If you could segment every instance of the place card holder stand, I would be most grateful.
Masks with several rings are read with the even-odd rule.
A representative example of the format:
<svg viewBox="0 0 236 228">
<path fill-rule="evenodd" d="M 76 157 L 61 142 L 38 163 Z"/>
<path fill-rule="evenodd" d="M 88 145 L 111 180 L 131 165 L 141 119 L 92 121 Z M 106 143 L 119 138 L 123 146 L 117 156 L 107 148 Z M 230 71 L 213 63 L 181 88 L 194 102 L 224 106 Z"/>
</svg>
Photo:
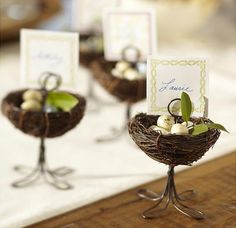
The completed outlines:
<svg viewBox="0 0 236 228">
<path fill-rule="evenodd" d="M 77 125 L 83 117 L 86 104 L 85 98 L 77 94 L 73 94 L 79 99 L 79 103 L 69 112 L 62 112 L 44 113 L 43 107 L 47 96 L 49 92 L 57 90 L 61 84 L 61 78 L 59 75 L 49 72 L 45 72 L 40 77 L 39 82 L 41 87 L 40 90 L 43 95 L 42 109 L 41 112 L 30 112 L 22 110 L 19 107 L 20 100 L 22 100 L 22 95 L 26 90 L 15 91 L 9 94 L 3 99 L 2 106 L 2 111 L 15 126 L 25 133 L 35 136 L 40 138 L 39 153 L 39 158 L 35 168 L 33 168 L 21 165 L 14 166 L 14 170 L 20 173 L 26 174 L 26 176 L 12 184 L 13 187 L 18 188 L 24 187 L 32 184 L 42 177 L 43 177 L 46 182 L 56 188 L 62 190 L 72 189 L 74 187 L 66 181 L 61 178 L 75 171 L 73 169 L 65 166 L 51 170 L 48 166 L 46 158 L 46 152 L 45 141 L 46 137 L 50 138 L 60 136 Z M 36 120 L 36 122 L 28 123 L 30 130 L 22 127 L 25 123 L 22 124 L 24 117 L 27 118 L 27 113 L 29 117 L 27 121 Z M 48 130 L 45 126 L 46 132 L 38 129 L 48 122 Z M 55 85 L 50 85 L 51 89 L 48 89 L 48 84 L 49 80 L 55 80 Z M 42 119 L 48 119 L 43 124 Z M 58 121 L 60 120 L 67 119 L 67 121 Z"/>
<path fill-rule="evenodd" d="M 111 73 L 111 69 L 115 66 L 116 62 L 108 62 L 103 59 L 99 59 L 101 60 L 94 61 L 91 66 L 92 71 L 94 78 L 100 83 L 102 87 L 106 90 L 112 95 L 119 99 L 122 102 L 126 103 L 125 121 L 120 129 L 112 127 L 111 132 L 107 135 L 97 138 L 96 142 L 100 143 L 103 142 L 112 141 L 120 138 L 127 130 L 127 124 L 130 118 L 131 110 L 133 104 L 145 98 L 146 96 L 146 78 L 131 80 L 120 78 L 115 77 Z M 131 62 L 133 68 L 137 63 L 140 59 L 140 51 L 135 46 L 129 45 L 122 50 L 122 60 L 129 62 L 127 55 L 127 51 L 132 50 L 135 52 L 135 57 L 133 62 Z"/>
<path fill-rule="evenodd" d="M 140 113 L 130 120 L 129 125 L 129 133 L 134 142 L 138 145 L 141 150 L 145 152 L 148 156 L 157 161 L 168 165 L 169 169 L 167 175 L 167 182 L 164 191 L 160 194 L 151 191 L 147 189 L 140 189 L 137 194 L 140 198 L 155 202 L 153 206 L 142 213 L 142 217 L 145 219 L 150 219 L 157 218 L 163 215 L 163 214 L 171 203 L 180 213 L 195 219 L 205 219 L 205 213 L 185 205 L 182 201 L 190 199 L 197 193 L 193 190 L 188 190 L 178 194 L 176 188 L 174 178 L 174 168 L 179 165 L 189 165 L 198 160 L 212 147 L 213 147 L 220 135 L 220 131 L 216 129 L 210 129 L 206 132 L 196 136 L 184 135 L 162 135 L 161 132 L 155 132 L 149 127 L 156 124 L 158 116 L 143 114 L 145 113 Z M 212 123 L 212 121 L 206 118 L 191 118 L 192 123 Z M 170 104 L 180 99 L 176 98 L 169 103 L 168 108 L 169 113 L 174 117 L 177 123 L 182 117 L 173 114 L 170 110 Z"/>
</svg>

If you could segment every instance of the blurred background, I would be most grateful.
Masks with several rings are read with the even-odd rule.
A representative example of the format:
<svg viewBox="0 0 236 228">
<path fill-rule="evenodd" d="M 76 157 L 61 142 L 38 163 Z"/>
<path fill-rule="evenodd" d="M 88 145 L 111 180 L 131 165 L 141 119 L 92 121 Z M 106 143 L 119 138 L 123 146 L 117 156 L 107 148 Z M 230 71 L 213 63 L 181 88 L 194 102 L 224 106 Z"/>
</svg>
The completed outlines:
<svg viewBox="0 0 236 228">
<path fill-rule="evenodd" d="M 223 134 L 212 152 L 207 153 L 203 160 L 204 162 L 215 157 L 222 155 L 236 149 L 236 89 L 236 0 L 77 0 L 0 0 L 0 100 L 10 91 L 19 88 L 20 68 L 19 33 L 21 28 L 33 28 L 50 30 L 79 32 L 81 36 L 93 33 L 101 34 L 101 12 L 108 7 L 135 8 L 153 8 L 156 12 L 158 37 L 157 46 L 158 54 L 163 56 L 202 57 L 208 59 L 210 67 L 210 82 L 209 113 L 210 118 L 216 122 L 222 123 L 230 132 L 230 134 Z M 50 166 L 70 165 L 79 171 L 72 179 L 75 189 L 67 192 L 59 192 L 41 183 L 31 188 L 26 188 L 19 190 L 12 189 L 9 184 L 18 177 L 11 168 L 17 163 L 35 164 L 38 143 L 37 139 L 29 137 L 14 129 L 10 123 L 0 113 L 0 190 L 0 227 L 17 227 L 32 223 L 108 196 L 164 175 L 167 167 L 150 159 L 137 149 L 130 141 L 127 136 L 115 142 L 111 142 L 98 145 L 93 141 L 96 137 L 107 132 L 108 128 L 113 125 L 121 125 L 124 112 L 124 104 L 118 102 L 94 81 L 93 92 L 98 99 L 105 101 L 98 104 L 99 108 L 96 112 L 87 112 L 84 119 L 79 127 L 60 138 L 48 140 L 47 144 Z M 90 71 L 82 66 L 78 66 L 78 72 L 79 84 L 77 90 L 81 94 L 88 96 Z M 146 102 L 142 101 L 135 105 L 131 115 L 141 111 L 146 113 Z M 108 106 L 104 103 L 113 104 Z"/>
<path fill-rule="evenodd" d="M 223 64 L 216 63 L 215 66 L 221 70 L 233 74 L 235 50 L 236 5 L 236 0 L 132 0 L 98 0 L 95 5 L 93 0 L 52 0 L 48 1 L 44 0 L 0 0 L 0 26 L 1 66 L 5 55 L 14 49 L 17 54 L 18 52 L 17 44 L 19 41 L 19 30 L 22 28 L 34 28 L 63 31 L 76 31 L 83 35 L 94 33 L 102 33 L 102 26 L 101 22 L 102 12 L 105 8 L 117 7 L 122 8 L 150 8 L 156 11 L 158 38 L 158 54 L 179 55 L 178 50 L 176 53 L 176 47 L 181 48 L 181 54 L 185 55 L 184 50 L 186 50 L 188 56 L 199 56 L 203 55 L 206 57 L 211 54 L 210 61 L 214 62 L 218 62 L 220 57 Z M 175 46 L 175 50 L 171 47 Z"/>
<path fill-rule="evenodd" d="M 235 0 L 208 0 L 206 1 L 200 0 L 130 0 L 126 1 L 122 0 L 98 0 L 95 5 L 93 0 L 53 0 L 49 1 L 43 0 L 1 0 L 0 5 L 1 19 L 0 21 L 1 41 L 7 41 L 17 39 L 20 28 L 36 28 L 34 27 L 55 30 L 62 30 L 67 31 L 76 30 L 83 34 L 89 31 L 101 29 L 101 18 L 102 10 L 109 7 L 132 8 L 153 8 L 157 13 L 157 22 L 160 42 L 166 39 L 176 40 L 176 38 L 185 37 L 191 35 L 195 35 L 200 32 L 207 36 L 211 35 L 209 38 L 216 41 L 226 42 L 229 44 L 233 44 L 235 36 L 233 27 L 235 27 Z"/>
<path fill-rule="evenodd" d="M 21 28 L 34 28 L 61 31 L 72 31 L 80 33 L 80 52 L 83 50 L 89 51 L 87 43 L 82 43 L 84 37 L 94 34 L 102 35 L 102 12 L 107 8 L 114 8 L 147 9 L 151 8 L 156 12 L 157 38 L 157 55 L 178 56 L 201 57 L 208 59 L 212 71 L 217 71 L 221 80 L 229 79 L 234 81 L 236 71 L 235 67 L 236 29 L 236 0 L 132 0 L 99 0 L 94 4 L 96 0 L 0 0 L 0 72 L 2 76 L 8 74 L 7 78 L 0 76 L 0 80 L 3 81 L 0 96 L 4 95 L 8 90 L 19 86 L 19 32 Z M 79 90 L 85 95 L 89 93 L 91 89 L 88 84 L 92 81 L 85 75 L 91 73 L 81 64 L 79 76 L 81 81 Z M 114 100 L 114 98 L 104 91 L 97 85 L 93 90 L 99 90 L 97 96 L 102 96 L 105 92 L 105 99 Z M 89 46 L 95 45 L 95 52 L 103 48 L 99 39 L 97 43 L 93 43 Z M 213 85 L 217 83 L 216 76 L 211 77 Z M 229 86 L 233 84 L 229 80 Z M 223 85 L 223 81 L 218 82 Z M 212 98 L 210 102 L 215 102 Z"/>
</svg>

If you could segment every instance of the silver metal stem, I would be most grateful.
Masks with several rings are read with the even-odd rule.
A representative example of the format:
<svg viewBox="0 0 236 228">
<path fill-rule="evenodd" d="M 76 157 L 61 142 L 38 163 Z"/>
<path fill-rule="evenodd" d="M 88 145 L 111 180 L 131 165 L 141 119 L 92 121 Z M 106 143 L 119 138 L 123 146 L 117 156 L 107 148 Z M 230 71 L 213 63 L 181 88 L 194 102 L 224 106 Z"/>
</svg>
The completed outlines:
<svg viewBox="0 0 236 228">
<path fill-rule="evenodd" d="M 151 219 L 160 217 L 163 213 L 168 207 L 170 203 L 180 212 L 185 215 L 186 215 L 195 219 L 204 219 L 205 217 L 204 213 L 200 211 L 193 208 L 191 208 L 185 205 L 180 201 L 183 201 L 192 198 L 196 194 L 194 190 L 188 190 L 178 194 L 177 193 L 174 180 L 174 166 L 169 166 L 167 181 L 166 187 L 165 188 L 162 194 L 158 194 L 146 189 L 140 189 L 137 194 L 141 198 L 149 200 L 155 202 L 155 205 L 150 208 L 146 210 L 142 213 L 142 217 L 146 219 Z M 164 202 L 165 198 L 167 200 Z"/>
<path fill-rule="evenodd" d="M 61 179 L 61 177 L 71 173 L 75 170 L 72 169 L 67 167 L 62 167 L 52 170 L 50 170 L 46 162 L 44 138 L 41 138 L 40 141 L 39 157 L 37 165 L 35 168 L 30 168 L 25 166 L 19 165 L 14 167 L 14 170 L 21 173 L 27 173 L 27 175 L 23 178 L 13 183 L 12 184 L 13 187 L 18 188 L 24 187 L 29 185 L 35 182 L 42 177 L 43 177 L 46 182 L 56 188 L 62 190 L 66 190 L 71 189 L 74 187 L 67 182 Z"/>
</svg>

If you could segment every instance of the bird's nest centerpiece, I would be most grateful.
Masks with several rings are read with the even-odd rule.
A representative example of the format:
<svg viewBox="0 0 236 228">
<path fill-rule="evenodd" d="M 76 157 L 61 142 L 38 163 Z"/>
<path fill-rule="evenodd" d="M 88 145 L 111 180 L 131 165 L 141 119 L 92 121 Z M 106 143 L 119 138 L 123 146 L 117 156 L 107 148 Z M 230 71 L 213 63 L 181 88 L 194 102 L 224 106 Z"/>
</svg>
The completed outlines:
<svg viewBox="0 0 236 228">
<path fill-rule="evenodd" d="M 114 130 L 114 135 L 112 135 L 98 139 L 99 142 L 116 139 L 118 137 L 124 132 L 127 131 L 127 123 L 130 117 L 131 108 L 133 104 L 142 100 L 146 97 L 146 63 L 139 62 L 140 54 L 139 50 L 132 46 L 127 46 L 122 53 L 122 61 L 114 62 L 107 62 L 104 58 L 100 58 L 95 61 L 91 64 L 92 73 L 95 78 L 104 89 L 109 93 L 115 97 L 121 102 L 126 103 L 126 117 L 124 126 L 119 130 Z M 134 50 L 136 52 L 135 61 L 132 62 L 128 61 L 126 54 L 130 49 Z"/>
<path fill-rule="evenodd" d="M 90 64 L 95 60 L 102 57 L 104 55 L 103 50 L 103 42 L 102 35 L 94 33 L 92 33 L 88 34 L 80 35 L 80 49 L 79 54 L 80 64 L 85 67 L 88 68 L 90 68 Z"/>
<path fill-rule="evenodd" d="M 186 206 L 182 201 L 189 199 L 195 194 L 194 190 L 188 190 L 178 194 L 175 186 L 174 177 L 174 168 L 179 165 L 192 165 L 193 162 L 197 161 L 212 147 L 213 147 L 220 135 L 220 130 L 226 130 L 222 125 L 213 123 L 210 119 L 202 117 L 194 118 L 186 117 L 186 115 L 180 116 L 174 115 L 170 110 L 170 102 L 168 109 L 171 115 L 157 116 L 159 115 L 148 115 L 144 113 L 137 114 L 134 118 L 131 119 L 128 126 L 130 136 L 140 149 L 153 159 L 169 166 L 168 176 L 166 186 L 163 192 L 159 194 L 146 189 L 139 190 L 138 195 L 140 197 L 155 202 L 155 205 L 143 212 L 142 216 L 149 219 L 159 217 L 167 208 L 169 204 L 173 204 L 176 209 L 186 215 L 196 219 L 201 219 L 205 218 L 204 213 L 195 209 Z M 183 93 L 180 100 L 187 98 Z"/>
<path fill-rule="evenodd" d="M 88 32 L 88 34 L 81 34 L 80 36 L 80 40 L 79 55 L 80 65 L 88 69 L 89 70 L 91 70 L 91 63 L 96 60 L 103 57 L 104 53 L 103 48 L 103 39 L 101 34 L 100 33 L 92 32 Z M 88 78 L 88 90 L 86 98 L 87 98 L 88 102 L 88 109 L 91 111 L 98 111 L 100 107 L 99 105 L 100 101 L 98 97 L 96 95 L 94 91 L 94 81 L 93 77 L 89 73 Z"/>
<path fill-rule="evenodd" d="M 10 92 L 2 101 L 2 112 L 15 127 L 26 134 L 40 138 L 39 160 L 37 166 L 33 169 L 23 166 L 16 166 L 14 170 L 27 173 L 26 177 L 12 184 L 15 187 L 22 187 L 30 184 L 36 181 L 39 177 L 43 176 L 48 183 L 59 189 L 63 189 L 64 190 L 72 188 L 73 186 L 59 178 L 70 173 L 74 170 L 67 167 L 61 167 L 54 170 L 49 169 L 46 161 L 45 150 L 45 139 L 61 136 L 75 127 L 80 122 L 84 115 L 86 105 L 86 101 L 84 97 L 80 95 L 63 91 L 56 91 L 61 84 L 61 80 L 60 76 L 49 72 L 45 72 L 40 79 L 41 88 L 37 90 L 27 89 Z M 48 90 L 48 84 L 49 80 L 54 80 L 56 84 Z M 63 109 L 56 107 L 56 103 L 64 107 Z"/>
</svg>

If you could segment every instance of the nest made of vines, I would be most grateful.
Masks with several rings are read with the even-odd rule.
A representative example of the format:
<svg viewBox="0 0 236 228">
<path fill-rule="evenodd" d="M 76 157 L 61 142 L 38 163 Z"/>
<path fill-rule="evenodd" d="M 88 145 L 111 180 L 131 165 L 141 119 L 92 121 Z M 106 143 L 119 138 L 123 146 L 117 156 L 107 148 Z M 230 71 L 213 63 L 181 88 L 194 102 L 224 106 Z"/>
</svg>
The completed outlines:
<svg viewBox="0 0 236 228">
<path fill-rule="evenodd" d="M 103 52 L 86 52 L 80 51 L 79 55 L 79 59 L 80 63 L 82 66 L 90 69 L 90 67 L 91 63 L 97 59 L 101 58 L 103 56 Z"/>
<path fill-rule="evenodd" d="M 116 62 L 108 62 L 104 60 L 106 59 L 101 58 L 94 61 L 92 62 L 91 66 L 92 74 L 101 85 L 104 88 L 111 94 L 117 98 L 121 101 L 132 103 L 134 103 L 143 100 L 146 96 L 146 78 L 137 79 L 135 80 L 129 80 L 121 78 L 117 78 L 111 74 L 111 70 L 115 67 Z"/>
<path fill-rule="evenodd" d="M 21 109 L 20 106 L 22 102 L 22 94 L 28 89 L 23 89 L 25 90 L 20 90 L 11 92 L 3 99 L 2 104 L 2 112 L 10 121 L 15 127 L 19 129 L 23 132 L 30 135 L 37 137 L 46 137 L 51 138 L 60 136 L 64 134 L 73 128 L 80 122 L 84 115 L 86 104 L 85 98 L 77 94 L 70 94 L 76 97 L 79 101 L 77 105 L 70 110 L 70 112 L 53 112 L 49 113 L 41 111 L 26 111 Z"/>
<path fill-rule="evenodd" d="M 83 66 L 87 68 L 90 68 L 90 64 L 97 59 L 98 59 L 104 56 L 104 55 L 103 51 L 94 52 L 90 51 L 91 52 L 81 51 L 81 50 L 80 48 L 79 57 L 79 61 L 80 61 L 79 63 Z M 89 34 L 91 35 L 80 35 L 80 40 L 85 40 L 89 38 L 91 36 L 93 36 L 93 34 Z"/>
<path fill-rule="evenodd" d="M 159 116 L 149 115 L 142 113 L 140 113 L 130 120 L 128 126 L 130 135 L 133 140 L 138 146 L 141 150 L 145 152 L 148 156 L 155 160 L 165 164 L 174 166 L 181 165 L 190 165 L 194 162 L 198 160 L 212 147 L 213 147 L 220 135 L 220 131 L 215 129 L 210 129 L 206 132 L 203 133 L 196 136 L 186 135 L 176 135 L 172 134 L 168 135 L 163 135 L 150 129 L 149 127 L 156 124 Z M 206 118 L 191 118 L 191 121 L 196 124 L 204 122 L 205 123 L 212 123 L 212 121 Z"/>
</svg>

